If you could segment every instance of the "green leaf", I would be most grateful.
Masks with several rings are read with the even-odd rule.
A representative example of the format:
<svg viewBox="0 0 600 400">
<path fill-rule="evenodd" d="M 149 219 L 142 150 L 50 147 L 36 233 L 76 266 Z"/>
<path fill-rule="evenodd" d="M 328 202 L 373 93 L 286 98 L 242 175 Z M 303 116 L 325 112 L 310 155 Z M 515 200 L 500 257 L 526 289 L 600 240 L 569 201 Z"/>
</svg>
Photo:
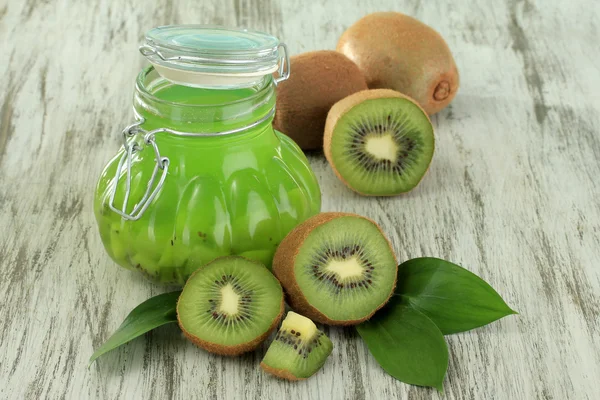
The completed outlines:
<svg viewBox="0 0 600 400">
<path fill-rule="evenodd" d="M 94 352 L 89 361 L 89 366 L 100 356 L 120 346 L 145 333 L 160 326 L 177 321 L 176 310 L 176 305 L 181 291 L 176 291 L 155 296 L 147 300 L 139 305 L 128 315 L 120 326 L 107 341 Z"/>
<path fill-rule="evenodd" d="M 448 365 L 448 350 L 442 334 L 435 324 L 426 316 L 420 312 L 402 303 L 396 296 L 391 302 L 378 312 L 369 320 L 357 326 L 357 330 L 367 345 L 371 353 L 385 371 L 395 378 L 406 383 L 423 386 L 432 386 L 443 392 L 443 381 Z"/>
<path fill-rule="evenodd" d="M 398 279 L 396 293 L 402 296 L 403 302 L 427 315 L 436 324 L 443 334 L 450 334 L 470 330 L 490 323 L 510 314 L 516 314 L 490 285 L 476 275 L 457 265 L 437 258 L 417 258 L 405 262 L 399 266 Z"/>
</svg>

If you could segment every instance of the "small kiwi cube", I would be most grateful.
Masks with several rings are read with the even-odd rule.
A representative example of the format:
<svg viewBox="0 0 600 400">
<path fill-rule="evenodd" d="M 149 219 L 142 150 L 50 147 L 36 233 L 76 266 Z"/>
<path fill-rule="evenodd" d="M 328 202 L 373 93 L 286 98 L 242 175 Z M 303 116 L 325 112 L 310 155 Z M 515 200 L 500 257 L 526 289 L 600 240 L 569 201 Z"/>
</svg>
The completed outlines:
<svg viewBox="0 0 600 400">
<path fill-rule="evenodd" d="M 333 345 L 330 339 L 309 319 L 290 310 L 283 322 L 274 340 L 269 347 L 260 365 L 265 371 L 283 379 L 294 380 L 302 380 L 308 378 L 314 374 L 321 368 L 332 351 Z"/>
</svg>

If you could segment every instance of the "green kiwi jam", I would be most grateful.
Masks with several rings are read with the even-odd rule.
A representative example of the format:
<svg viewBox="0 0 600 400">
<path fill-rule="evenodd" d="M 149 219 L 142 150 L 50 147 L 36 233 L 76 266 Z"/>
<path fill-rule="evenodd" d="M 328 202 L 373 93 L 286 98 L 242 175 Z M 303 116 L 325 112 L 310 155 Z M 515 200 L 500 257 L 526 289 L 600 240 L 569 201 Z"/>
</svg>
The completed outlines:
<svg viewBox="0 0 600 400">
<path fill-rule="evenodd" d="M 137 143 L 138 148 L 130 157 L 130 188 L 127 205 L 123 210 L 126 194 L 126 167 L 116 176 L 119 163 L 126 151 L 124 146 L 105 168 L 97 184 L 94 210 L 103 244 L 111 258 L 122 267 L 138 271 L 154 282 L 183 285 L 190 274 L 203 265 L 220 256 L 237 255 L 262 262 L 270 268 L 275 249 L 288 232 L 301 222 L 320 211 L 320 190 L 316 179 L 303 153 L 292 140 L 272 127 L 272 111 L 275 105 L 274 79 L 268 74 L 252 87 L 228 89 L 205 89 L 174 84 L 158 74 L 152 66 L 141 72 L 137 79 L 134 100 L 135 115 L 144 121 L 139 127 L 146 132 L 160 128 L 201 135 L 176 135 L 166 132 L 158 132 L 153 138 L 161 156 L 169 159 L 168 169 L 161 188 L 138 219 L 123 218 L 114 207 L 130 215 L 143 199 L 157 163 L 153 146 L 145 141 L 143 132 L 134 133 L 128 140 L 129 144 Z M 209 134 L 232 130 L 239 132 L 215 136 Z M 163 171 L 159 170 L 152 186 L 156 187 Z M 109 205 L 114 192 L 113 209 Z"/>
</svg>

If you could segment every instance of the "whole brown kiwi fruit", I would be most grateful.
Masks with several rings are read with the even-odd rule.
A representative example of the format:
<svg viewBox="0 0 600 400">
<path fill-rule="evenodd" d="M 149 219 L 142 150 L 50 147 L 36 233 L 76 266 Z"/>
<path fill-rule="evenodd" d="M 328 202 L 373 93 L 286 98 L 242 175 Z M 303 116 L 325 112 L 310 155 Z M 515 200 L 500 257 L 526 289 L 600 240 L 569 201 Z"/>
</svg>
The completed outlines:
<svg viewBox="0 0 600 400">
<path fill-rule="evenodd" d="M 363 17 L 344 32 L 337 45 L 337 50 L 345 55 L 357 64 L 365 76 L 369 88 L 389 88 L 400 92 L 416 100 L 430 116 L 444 108 L 452 101 L 459 87 L 459 74 L 450 49 L 440 34 L 425 24 L 409 16 L 396 12 L 378 12 Z"/>
<path fill-rule="evenodd" d="M 370 219 L 354 214 L 334 212 L 316 214 L 298 226 L 287 235 L 277 249 L 273 262 L 273 272 L 285 290 L 289 305 L 296 311 L 315 321 L 330 325 L 354 325 L 366 320 L 387 303 L 395 288 L 397 276 L 397 263 L 391 244 L 378 225 Z"/>
<path fill-rule="evenodd" d="M 326 119 L 330 108 L 339 100 L 353 93 L 367 89 L 367 84 L 357 65 L 341 53 L 334 51 L 324 50 L 305 53 L 290 57 L 290 77 L 277 85 L 277 96 L 276 113 L 274 119 L 274 128 L 289 136 L 304 150 L 321 149 L 323 142 L 323 133 Z"/>
</svg>

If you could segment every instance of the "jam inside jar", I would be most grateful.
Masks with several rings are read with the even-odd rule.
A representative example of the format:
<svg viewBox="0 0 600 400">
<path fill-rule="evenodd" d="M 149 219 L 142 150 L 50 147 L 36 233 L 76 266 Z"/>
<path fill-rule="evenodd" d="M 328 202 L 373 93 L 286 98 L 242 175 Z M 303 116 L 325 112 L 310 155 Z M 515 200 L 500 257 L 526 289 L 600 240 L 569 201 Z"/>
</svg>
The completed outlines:
<svg viewBox="0 0 600 400">
<path fill-rule="evenodd" d="M 136 122 L 123 130 L 123 146 L 105 168 L 97 184 L 94 209 L 103 244 L 111 258 L 121 266 L 138 271 L 154 282 L 183 285 L 191 273 L 219 256 L 238 255 L 261 262 L 270 267 L 275 250 L 285 235 L 301 222 L 320 211 L 320 190 L 316 179 L 302 151 L 289 137 L 273 129 L 272 123 L 275 107 L 275 84 L 290 74 L 285 69 L 286 59 L 276 38 L 257 32 L 200 26 L 174 26 L 157 28 L 146 35 L 146 44 L 140 49 L 153 65 L 143 70 L 136 80 L 134 103 Z"/>
</svg>

